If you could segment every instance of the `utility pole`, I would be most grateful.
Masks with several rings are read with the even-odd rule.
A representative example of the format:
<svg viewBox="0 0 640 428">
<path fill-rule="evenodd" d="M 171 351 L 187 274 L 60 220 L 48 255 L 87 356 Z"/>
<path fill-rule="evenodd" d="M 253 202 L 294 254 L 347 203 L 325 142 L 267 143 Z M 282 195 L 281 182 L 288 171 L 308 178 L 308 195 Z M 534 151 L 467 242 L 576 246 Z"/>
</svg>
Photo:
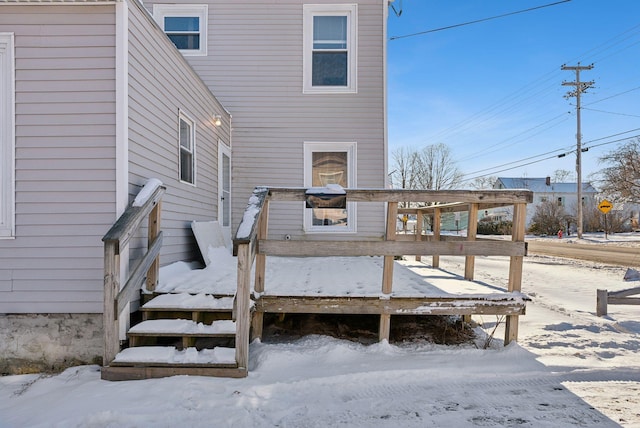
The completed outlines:
<svg viewBox="0 0 640 428">
<path fill-rule="evenodd" d="M 581 66 L 579 62 L 576 66 L 561 65 L 561 70 L 566 70 L 575 71 L 576 77 L 574 82 L 563 82 L 562 86 L 571 86 L 575 87 L 564 96 L 567 98 L 576 97 L 576 103 L 577 126 L 576 141 L 577 145 L 576 150 L 577 191 L 577 230 L 578 238 L 581 239 L 583 231 L 583 215 L 582 192 L 582 180 L 581 157 L 582 150 L 581 143 L 581 110 L 580 95 L 593 85 L 594 81 L 580 82 L 580 71 L 585 70 L 592 70 L 593 64 L 586 66 Z"/>
</svg>

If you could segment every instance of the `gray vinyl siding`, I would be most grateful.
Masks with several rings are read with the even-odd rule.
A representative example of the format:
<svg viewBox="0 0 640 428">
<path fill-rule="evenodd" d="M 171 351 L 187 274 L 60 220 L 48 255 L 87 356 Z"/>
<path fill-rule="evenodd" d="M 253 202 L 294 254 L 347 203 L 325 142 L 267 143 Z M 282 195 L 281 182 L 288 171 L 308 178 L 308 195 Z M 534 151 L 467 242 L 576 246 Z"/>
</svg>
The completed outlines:
<svg viewBox="0 0 640 428">
<path fill-rule="evenodd" d="M 159 178 L 167 188 L 162 207 L 162 226 L 164 237 L 161 259 L 162 265 L 181 260 L 196 259 L 200 257 L 190 226 L 191 221 L 216 220 L 218 215 L 218 139 L 229 145 L 229 115 L 144 9 L 135 2 L 130 2 L 129 14 L 129 189 L 132 199 L 148 178 Z M 179 161 L 178 124 L 180 110 L 196 123 L 195 152 L 196 161 L 195 176 L 195 185 L 179 182 Z M 222 126 L 216 128 L 212 123 L 212 117 L 217 114 L 222 116 Z"/>
<path fill-rule="evenodd" d="M 16 238 L 0 240 L 0 313 L 64 312 L 69 313 L 98 312 L 102 311 L 103 255 L 101 238 L 115 219 L 115 19 L 113 6 L 92 6 L 0 5 L 0 32 L 15 32 L 16 85 Z"/>
<path fill-rule="evenodd" d="M 358 5 L 358 31 L 357 94 L 303 94 L 303 0 L 264 1 L 250 0 L 206 0 L 195 2 L 209 4 L 208 35 L 208 55 L 204 57 L 190 56 L 186 57 L 215 95 L 233 115 L 233 228 L 237 225 L 254 186 L 304 186 L 303 142 L 357 142 L 357 185 L 361 188 L 382 188 L 385 184 L 385 138 L 383 29 L 386 0 L 354 0 Z M 272 236 L 303 234 L 301 204 L 274 204 L 269 226 Z M 381 204 L 359 204 L 357 224 L 359 237 L 382 237 L 384 231 L 384 212 Z M 339 4 L 344 2 L 320 0 L 309 0 L 313 4 Z M 155 2 L 194 4 L 191 0 Z M 153 2 L 144 2 L 147 9 L 152 10 Z"/>
</svg>

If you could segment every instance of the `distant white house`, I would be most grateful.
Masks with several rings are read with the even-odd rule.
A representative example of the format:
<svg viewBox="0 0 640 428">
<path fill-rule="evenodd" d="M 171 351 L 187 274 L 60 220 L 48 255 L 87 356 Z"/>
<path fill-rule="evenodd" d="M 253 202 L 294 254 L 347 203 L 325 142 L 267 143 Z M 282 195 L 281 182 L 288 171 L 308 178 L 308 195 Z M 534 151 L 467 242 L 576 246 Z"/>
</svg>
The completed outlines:
<svg viewBox="0 0 640 428">
<path fill-rule="evenodd" d="M 537 206 L 544 202 L 550 201 L 554 202 L 563 207 L 569 215 L 575 216 L 577 207 L 577 183 L 564 183 L 552 182 L 550 177 L 536 178 L 526 178 L 498 177 L 493 187 L 495 189 L 527 189 L 534 192 L 533 201 L 527 208 L 527 227 L 531 224 L 531 220 L 535 212 Z M 591 203 L 596 201 L 598 191 L 588 182 L 582 182 L 582 198 L 583 204 Z M 491 212 L 495 216 L 499 216 L 510 217 L 509 213 L 497 212 Z"/>
</svg>

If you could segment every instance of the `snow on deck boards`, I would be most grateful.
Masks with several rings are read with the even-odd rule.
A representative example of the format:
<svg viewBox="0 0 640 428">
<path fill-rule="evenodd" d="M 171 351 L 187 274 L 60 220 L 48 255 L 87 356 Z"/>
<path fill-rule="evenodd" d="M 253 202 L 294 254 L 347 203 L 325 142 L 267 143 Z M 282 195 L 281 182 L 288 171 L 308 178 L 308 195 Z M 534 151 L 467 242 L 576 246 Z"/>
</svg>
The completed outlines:
<svg viewBox="0 0 640 428">
<path fill-rule="evenodd" d="M 152 320 L 144 321 L 130 328 L 129 333 L 136 334 L 191 335 L 235 335 L 236 331 L 236 326 L 234 321 L 230 320 L 225 320 L 215 321 L 210 325 L 195 322 L 190 320 L 176 319 L 161 319 L 157 320 Z"/>
<path fill-rule="evenodd" d="M 346 296 L 355 297 L 370 296 L 389 297 L 382 292 L 383 257 L 339 257 L 291 258 L 271 256 L 266 258 L 265 287 L 264 295 L 302 296 Z M 456 274 L 440 269 L 435 269 L 424 263 L 412 261 L 413 256 L 407 256 L 407 260 L 394 262 L 392 297 L 435 297 L 476 296 L 481 297 L 502 293 L 507 285 L 497 286 L 464 280 L 462 276 L 463 272 Z M 160 292 L 171 292 L 235 294 L 237 282 L 236 258 L 221 252 L 217 260 L 204 269 L 191 271 L 181 275 L 163 279 L 161 274 L 161 283 L 156 290 Z"/>
<path fill-rule="evenodd" d="M 138 347 L 123 349 L 115 358 L 114 363 L 145 363 L 168 364 L 235 364 L 235 348 L 217 347 L 213 349 L 203 349 L 199 351 L 195 348 L 191 347 L 183 350 L 178 350 L 173 347 L 153 346 L 149 347 Z"/>
<path fill-rule="evenodd" d="M 231 310 L 233 307 L 233 297 L 214 298 L 213 296 L 204 294 L 197 294 L 193 295 L 185 293 L 180 293 L 176 294 L 166 294 L 160 295 L 143 305 L 143 309 L 151 310 L 156 309 L 170 309 L 193 310 Z"/>
</svg>

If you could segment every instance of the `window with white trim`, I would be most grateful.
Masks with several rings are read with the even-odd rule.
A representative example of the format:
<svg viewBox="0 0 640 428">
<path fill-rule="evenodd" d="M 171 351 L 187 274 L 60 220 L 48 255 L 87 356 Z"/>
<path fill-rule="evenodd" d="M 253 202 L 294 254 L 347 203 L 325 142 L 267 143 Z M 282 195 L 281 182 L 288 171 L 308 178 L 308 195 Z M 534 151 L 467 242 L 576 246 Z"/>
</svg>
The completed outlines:
<svg viewBox="0 0 640 428">
<path fill-rule="evenodd" d="M 336 184 L 345 188 L 356 187 L 356 143 L 317 143 L 305 142 L 304 147 L 304 187 L 324 187 L 330 184 Z M 346 209 L 336 208 L 304 208 L 304 226 L 306 232 L 356 232 L 356 204 L 348 201 Z"/>
<path fill-rule="evenodd" d="M 14 48 L 14 33 L 0 33 L 0 238 L 11 238 L 15 236 L 15 195 L 14 191 L 15 173 L 14 165 L 15 135 L 14 131 L 15 121 L 15 111 L 14 107 L 15 97 L 15 71 Z"/>
<path fill-rule="evenodd" d="M 195 185 L 195 122 L 188 117 L 182 112 L 180 112 L 179 117 L 179 171 L 180 181 Z"/>
<path fill-rule="evenodd" d="M 335 5 L 317 5 L 304 5 L 303 40 L 304 45 L 303 78 L 303 93 L 357 93 L 356 77 L 357 55 L 357 4 Z"/>
<path fill-rule="evenodd" d="M 156 21 L 178 49 L 185 56 L 207 55 L 207 29 L 208 5 L 183 5 L 155 4 L 153 7 L 153 16 Z"/>
</svg>

